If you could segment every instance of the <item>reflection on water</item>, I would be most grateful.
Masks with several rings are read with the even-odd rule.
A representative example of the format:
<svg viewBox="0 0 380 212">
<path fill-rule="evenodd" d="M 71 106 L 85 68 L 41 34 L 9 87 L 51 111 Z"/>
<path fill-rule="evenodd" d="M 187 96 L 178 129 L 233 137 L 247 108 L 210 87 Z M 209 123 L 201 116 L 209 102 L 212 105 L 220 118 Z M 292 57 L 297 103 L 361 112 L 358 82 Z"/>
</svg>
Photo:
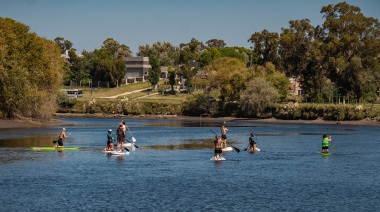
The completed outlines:
<svg viewBox="0 0 380 212">
<path fill-rule="evenodd" d="M 49 138 L 43 135 L 40 136 L 42 137 L 38 137 L 20 138 L 16 138 L 0 139 L 0 147 L 28 147 L 26 148 L 32 147 L 51 146 L 53 146 L 54 145 L 53 140 L 53 138 Z"/>
<path fill-rule="evenodd" d="M 220 133 L 221 121 L 144 120 L 128 119 L 127 123 L 136 139 L 136 143 L 140 148 L 132 148 L 129 155 L 116 156 L 103 153 L 103 149 L 106 145 L 106 134 L 108 129 L 115 129 L 121 119 L 91 118 L 65 118 L 69 124 L 65 127 L 72 136 L 64 141 L 65 146 L 80 146 L 79 151 L 31 151 L 29 146 L 49 146 L 59 133 L 60 128 L 44 129 L 0 131 L 0 200 L 3 211 L 65 211 L 69 208 L 74 211 L 252 211 L 252 207 L 258 211 L 349 211 L 375 211 L 380 208 L 379 197 L 380 180 L 378 162 L 380 158 L 380 132 L 377 126 L 358 126 L 261 123 L 238 121 L 226 121 L 228 141 L 234 146 L 242 150 L 247 147 L 249 134 L 253 130 L 258 137 L 258 147 L 262 151 L 254 153 L 232 151 L 223 154 L 227 161 L 210 161 L 214 147 L 213 143 L 214 135 L 210 130 Z M 321 135 L 332 133 L 335 147 L 331 156 L 325 157 L 319 154 L 321 146 Z M 321 194 L 332 197 L 334 204 L 321 204 Z"/>
</svg>

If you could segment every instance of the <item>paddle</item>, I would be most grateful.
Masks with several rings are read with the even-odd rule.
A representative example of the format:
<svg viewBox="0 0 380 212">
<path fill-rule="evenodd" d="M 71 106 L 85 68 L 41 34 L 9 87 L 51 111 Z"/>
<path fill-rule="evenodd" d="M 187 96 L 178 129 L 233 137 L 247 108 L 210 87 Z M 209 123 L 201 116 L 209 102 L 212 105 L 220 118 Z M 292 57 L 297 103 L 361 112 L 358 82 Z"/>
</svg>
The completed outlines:
<svg viewBox="0 0 380 212">
<path fill-rule="evenodd" d="M 333 144 L 332 139 L 330 135 L 329 138 L 331 141 L 332 145 L 332 149 L 335 150 L 336 149 L 334 143 Z M 329 133 L 329 129 L 327 127 L 328 135 Z"/>
<path fill-rule="evenodd" d="M 244 151 L 248 151 L 247 150 L 250 145 L 249 143 L 246 148 L 245 147 Z"/>
<path fill-rule="evenodd" d="M 238 154 L 240 151 L 241 150 L 231 145 L 230 143 L 226 142 L 229 146 L 231 146 Z M 211 132 L 217 135 L 215 132 L 210 129 Z"/>
<path fill-rule="evenodd" d="M 131 132 L 129 128 L 128 129 L 128 130 L 132 138 L 132 142 L 136 142 L 136 139 L 133 137 Z"/>
<path fill-rule="evenodd" d="M 125 146 L 124 149 L 128 152 L 129 152 L 129 148 L 128 150 Z M 112 140 L 116 142 L 116 144 L 113 145 L 116 146 L 117 146 L 117 143 L 115 140 Z"/>
<path fill-rule="evenodd" d="M 125 140 L 129 142 L 133 144 L 131 145 L 133 145 L 137 148 L 139 148 L 139 147 L 127 139 Z"/>
</svg>

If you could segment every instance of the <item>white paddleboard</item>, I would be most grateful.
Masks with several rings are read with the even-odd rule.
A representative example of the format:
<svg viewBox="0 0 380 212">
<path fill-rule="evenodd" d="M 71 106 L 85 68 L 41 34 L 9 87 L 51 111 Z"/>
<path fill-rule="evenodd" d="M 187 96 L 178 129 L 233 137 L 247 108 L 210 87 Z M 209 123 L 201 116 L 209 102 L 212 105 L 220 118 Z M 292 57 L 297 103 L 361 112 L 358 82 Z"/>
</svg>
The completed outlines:
<svg viewBox="0 0 380 212">
<path fill-rule="evenodd" d="M 253 149 L 255 150 L 248 150 L 248 149 L 245 151 L 250 152 L 258 152 L 262 151 L 258 148 Z"/>
<path fill-rule="evenodd" d="M 217 161 L 222 161 L 227 160 L 223 157 L 217 157 L 217 158 L 216 160 L 213 156 L 210 160 Z"/>
<path fill-rule="evenodd" d="M 134 145 L 131 143 L 124 143 L 125 148 L 126 147 L 130 147 Z"/>
<path fill-rule="evenodd" d="M 227 148 L 223 148 L 222 151 L 224 152 L 233 151 L 233 148 L 231 147 L 225 147 Z"/>
<path fill-rule="evenodd" d="M 117 151 L 113 151 L 109 154 L 116 155 L 129 155 L 130 153 L 126 151 L 122 152 Z"/>
</svg>

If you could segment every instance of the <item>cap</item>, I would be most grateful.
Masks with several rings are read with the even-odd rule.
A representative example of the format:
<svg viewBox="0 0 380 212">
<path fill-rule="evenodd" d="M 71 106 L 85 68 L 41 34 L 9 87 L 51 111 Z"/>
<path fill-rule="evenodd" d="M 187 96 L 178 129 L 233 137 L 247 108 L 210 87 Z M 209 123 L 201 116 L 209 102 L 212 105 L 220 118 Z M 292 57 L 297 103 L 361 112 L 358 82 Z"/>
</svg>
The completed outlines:
<svg viewBox="0 0 380 212">
<path fill-rule="evenodd" d="M 112 129 L 107 130 L 110 132 L 112 132 Z"/>
</svg>

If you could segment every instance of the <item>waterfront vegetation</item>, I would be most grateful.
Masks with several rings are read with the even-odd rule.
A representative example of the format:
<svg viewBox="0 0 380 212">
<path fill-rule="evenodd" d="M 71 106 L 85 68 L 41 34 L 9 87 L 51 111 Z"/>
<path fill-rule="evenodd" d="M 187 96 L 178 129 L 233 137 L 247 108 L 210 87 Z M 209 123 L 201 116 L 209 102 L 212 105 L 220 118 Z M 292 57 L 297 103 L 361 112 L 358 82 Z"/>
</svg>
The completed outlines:
<svg viewBox="0 0 380 212">
<path fill-rule="evenodd" d="M 194 38 L 189 42 L 175 46 L 168 42 L 140 46 L 137 56 L 148 57 L 152 68 L 143 78 L 148 82 L 143 82 L 125 85 L 126 70 L 124 57 L 132 56 L 129 47 L 110 38 L 106 39 L 100 49 L 85 51 L 80 55 L 76 53 L 72 43 L 58 36 L 54 41 L 46 40 L 29 31 L 29 27 L 8 18 L 0 18 L 0 117 L 7 118 L 24 117 L 38 119 L 49 119 L 54 112 L 75 113 L 95 113 L 133 115 L 176 115 L 199 116 L 203 114 L 216 117 L 221 116 L 231 116 L 253 118 L 275 117 L 282 119 L 293 119 L 358 120 L 368 118 L 377 120 L 379 116 L 380 74 L 380 23 L 377 19 L 365 16 L 358 7 L 343 2 L 325 6 L 320 10 L 325 20 L 322 26 L 312 26 L 309 19 L 289 20 L 289 27 L 281 29 L 281 33 L 271 32 L 265 29 L 246 36 L 252 45 L 251 49 L 227 45 L 223 40 L 213 38 L 204 43 Z M 60 88 L 84 88 L 84 98 L 69 98 L 59 91 Z M 159 81 L 161 67 L 168 67 L 167 79 Z M 290 78 L 301 84 L 298 91 L 295 85 L 290 86 Z M 65 58 L 60 56 L 68 51 Z"/>
</svg>

